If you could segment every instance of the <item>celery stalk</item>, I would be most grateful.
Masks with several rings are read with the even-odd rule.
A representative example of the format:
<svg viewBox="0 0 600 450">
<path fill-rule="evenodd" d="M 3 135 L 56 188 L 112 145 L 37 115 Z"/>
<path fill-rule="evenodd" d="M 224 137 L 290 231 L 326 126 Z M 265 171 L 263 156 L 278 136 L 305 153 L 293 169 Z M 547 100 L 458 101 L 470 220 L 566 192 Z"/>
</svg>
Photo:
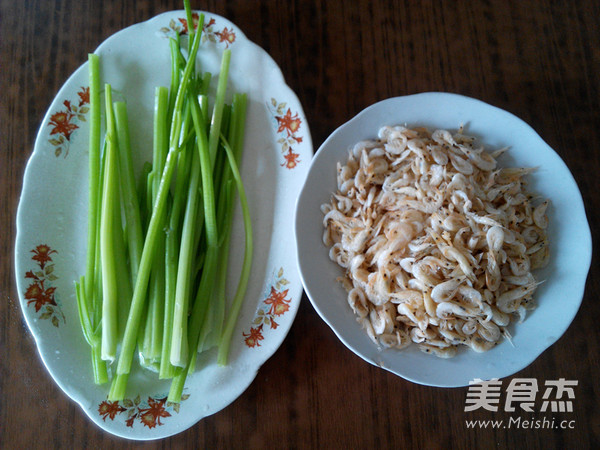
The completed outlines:
<svg viewBox="0 0 600 450">
<path fill-rule="evenodd" d="M 125 102 L 115 102 L 114 106 L 119 148 L 119 165 L 121 181 L 122 197 L 127 233 L 127 246 L 129 253 L 129 258 L 131 269 L 131 283 L 133 284 L 137 276 L 143 245 L 142 223 L 141 219 L 139 201 L 137 196 L 130 141 L 127 108 Z"/>
<path fill-rule="evenodd" d="M 149 223 L 135 286 L 129 315 L 117 367 L 117 376 L 113 380 L 109 397 L 111 401 L 124 399 L 127 380 L 131 367 L 138 331 L 145 302 L 148 284 L 157 237 L 161 230 L 161 219 L 166 206 L 169 189 L 176 164 L 181 132 L 181 120 L 183 104 L 189 81 L 192 74 L 192 66 L 190 61 L 195 59 L 199 45 L 201 34 L 197 33 L 194 40 L 188 61 L 184 70 L 176 98 L 173 114 L 173 122 L 170 135 L 168 152 L 157 196 Z M 202 15 L 199 23 L 203 22 Z"/>
<path fill-rule="evenodd" d="M 114 231 L 114 221 L 117 220 L 115 212 L 115 202 L 118 202 L 118 179 L 117 140 L 112 101 L 112 92 L 110 84 L 105 84 L 105 92 L 107 121 L 106 148 L 106 162 L 104 176 L 100 222 L 100 250 L 102 273 L 103 300 L 102 305 L 102 341 L 101 356 L 103 360 L 112 361 L 116 358 L 116 353 L 118 338 L 118 297 L 117 276 L 115 264 Z"/>
<path fill-rule="evenodd" d="M 97 273 L 97 238 L 99 226 L 99 199 L 101 194 L 99 186 L 100 170 L 100 145 L 101 119 L 99 57 L 94 54 L 88 54 L 89 83 L 90 87 L 90 121 L 88 179 L 89 189 L 87 253 L 85 274 L 76 285 L 76 295 L 79 315 L 83 333 L 91 347 L 91 354 L 93 375 L 95 384 L 101 384 L 108 381 L 108 376 L 106 364 L 101 358 L 100 346 L 101 342 L 96 331 L 100 320 L 99 314 L 95 314 L 96 305 L 101 300 L 96 298 Z"/>
</svg>

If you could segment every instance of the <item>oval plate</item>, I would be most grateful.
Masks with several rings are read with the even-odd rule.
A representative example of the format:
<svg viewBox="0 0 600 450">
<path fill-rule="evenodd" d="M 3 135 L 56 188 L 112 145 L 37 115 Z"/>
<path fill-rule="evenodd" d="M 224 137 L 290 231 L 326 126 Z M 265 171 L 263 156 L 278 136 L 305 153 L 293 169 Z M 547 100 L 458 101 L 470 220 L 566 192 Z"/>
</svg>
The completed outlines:
<svg viewBox="0 0 600 450">
<path fill-rule="evenodd" d="M 87 63 L 80 67 L 62 87 L 41 124 L 33 152 L 26 169 L 17 218 L 16 263 L 17 283 L 22 309 L 43 361 L 50 374 L 65 393 L 79 404 L 94 422 L 110 433 L 130 439 L 147 440 L 165 437 L 182 431 L 233 402 L 253 380 L 259 368 L 279 347 L 291 326 L 300 302 L 302 287 L 298 274 L 293 236 L 293 217 L 296 198 L 307 173 L 313 149 L 307 122 L 297 97 L 285 83 L 281 71 L 266 52 L 248 40 L 236 26 L 222 17 L 206 12 L 204 35 L 198 57 L 202 71 L 211 71 L 215 84 L 224 48 L 231 48 L 230 91 L 246 92 L 249 99 L 242 171 L 252 217 L 255 249 L 252 272 L 245 301 L 233 336 L 229 366 L 217 367 L 215 352 L 208 352 L 199 358 L 196 372 L 187 379 L 183 400 L 178 406 L 165 402 L 170 382 L 159 381 L 154 374 L 135 369 L 131 376 L 126 400 L 112 403 L 106 400 L 109 386 L 94 386 L 88 347 L 81 330 L 74 292 L 74 282 L 84 272 L 86 252 L 88 154 L 87 150 L 89 105 Z M 96 51 L 101 57 L 101 77 L 127 100 L 135 163 L 139 171 L 143 160 L 150 160 L 148 149 L 152 148 L 152 120 L 155 86 L 170 86 L 170 59 L 168 37 L 187 30 L 184 11 L 173 11 L 122 30 L 105 41 Z M 233 232 L 230 288 L 235 289 L 243 255 L 243 227 L 238 209 Z"/>
<path fill-rule="evenodd" d="M 299 265 L 305 290 L 315 308 L 346 346 L 366 361 L 390 371 L 408 380 L 425 385 L 448 387 L 467 386 L 471 380 L 507 377 L 528 365 L 565 332 L 578 310 L 582 300 L 592 252 L 591 235 L 580 192 L 569 170 L 557 154 L 522 120 L 507 112 L 474 99 L 447 93 L 425 93 L 403 97 L 391 98 L 372 105 L 335 131 L 322 145 L 316 154 L 298 201 L 296 216 L 296 230 Z M 510 327 L 514 346 L 506 340 L 486 353 L 476 353 L 464 348 L 455 358 L 443 359 L 423 353 L 413 346 L 403 350 L 379 350 L 361 328 L 347 302 L 347 294 L 336 278 L 342 275 L 341 268 L 329 259 L 328 250 L 322 242 L 323 230 L 321 205 L 330 201 L 331 194 L 337 191 L 336 164 L 347 162 L 348 149 L 361 140 L 375 139 L 380 126 L 397 124 L 454 130 L 464 123 L 466 134 L 476 136 L 488 150 L 510 147 L 499 160 L 499 166 L 538 167 L 528 178 L 528 189 L 552 200 L 548 212 L 549 220 L 550 264 L 535 273 L 536 278 L 546 281 L 537 290 L 535 296 L 538 306 L 523 322 Z"/>
</svg>

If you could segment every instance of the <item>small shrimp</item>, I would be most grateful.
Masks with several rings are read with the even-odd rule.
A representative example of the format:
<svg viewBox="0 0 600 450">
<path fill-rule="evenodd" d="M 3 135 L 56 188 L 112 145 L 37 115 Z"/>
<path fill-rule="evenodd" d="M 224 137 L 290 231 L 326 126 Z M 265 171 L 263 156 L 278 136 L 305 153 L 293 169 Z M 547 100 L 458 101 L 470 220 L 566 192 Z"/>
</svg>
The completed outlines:
<svg viewBox="0 0 600 450">
<path fill-rule="evenodd" d="M 509 325 L 510 321 L 510 315 L 502 312 L 497 309 L 497 308 L 493 306 L 491 307 L 492 311 L 492 321 L 497 325 L 501 327 L 504 327 Z"/>
<path fill-rule="evenodd" d="M 445 302 L 439 303 L 436 309 L 436 316 L 441 319 L 445 319 L 450 318 L 454 316 L 461 317 L 469 317 L 473 313 L 460 304 L 449 301 Z"/>
<path fill-rule="evenodd" d="M 467 339 L 463 336 L 456 332 L 449 329 L 440 327 L 439 330 L 440 333 L 445 339 L 449 344 L 456 345 L 466 343 Z"/>
<path fill-rule="evenodd" d="M 514 305 L 517 300 L 521 299 L 530 294 L 536 289 L 539 283 L 534 283 L 527 285 L 509 290 L 500 295 L 497 300 L 496 305 L 501 312 L 508 313 L 514 312 L 518 309 Z"/>
<path fill-rule="evenodd" d="M 429 290 L 427 290 L 423 292 L 423 302 L 425 309 L 426 314 L 431 317 L 435 317 L 436 313 L 436 304 L 432 298 Z M 430 322 L 431 324 L 431 319 Z"/>
<path fill-rule="evenodd" d="M 348 294 L 347 300 L 354 313 L 358 315 L 361 319 L 365 317 L 369 314 L 369 309 L 367 305 L 367 301 L 364 292 L 359 288 L 353 288 Z"/>
<path fill-rule="evenodd" d="M 509 276 L 511 275 L 504 276 L 503 281 L 508 284 L 519 286 L 523 286 L 535 282 L 535 280 L 532 274 L 530 273 L 525 274 L 527 275 L 517 276 Z"/>
<path fill-rule="evenodd" d="M 378 341 L 370 321 L 367 317 L 363 318 L 358 317 L 357 321 L 365 330 L 370 339 L 377 345 Z"/>
<path fill-rule="evenodd" d="M 415 324 L 419 322 L 419 319 L 415 316 L 414 309 L 409 305 L 405 303 L 398 304 L 397 311 L 397 312 L 403 316 L 407 317 L 411 321 Z"/>
<path fill-rule="evenodd" d="M 490 251 L 496 253 L 501 249 L 504 242 L 504 232 L 502 226 L 493 226 L 486 232 L 486 240 Z"/>
<path fill-rule="evenodd" d="M 413 240 L 408 244 L 410 251 L 414 253 L 418 253 L 423 252 L 431 248 L 433 245 L 432 243 L 428 241 L 428 236 L 420 236 L 420 237 Z"/>
<path fill-rule="evenodd" d="M 391 333 L 394 327 L 393 323 L 393 319 L 390 311 L 387 308 L 384 307 L 380 308 L 376 308 L 371 310 L 369 315 L 369 319 L 373 328 L 373 330 L 376 335 L 380 335 L 386 333 Z"/>
<path fill-rule="evenodd" d="M 457 351 L 456 347 L 448 345 L 448 343 L 446 347 L 441 347 L 433 345 L 423 344 L 419 345 L 420 350 L 425 353 L 429 353 L 433 354 L 438 357 L 446 359 L 456 356 Z M 431 343 L 435 343 L 436 342 L 428 341 Z"/>
<path fill-rule="evenodd" d="M 400 263 L 399 263 L 403 270 L 407 272 L 412 274 L 415 262 L 415 258 L 413 257 L 408 257 L 400 260 Z"/>
<path fill-rule="evenodd" d="M 437 145 L 438 146 L 432 146 L 431 149 L 431 153 L 432 157 L 436 163 L 437 164 L 441 166 L 446 166 L 449 161 L 447 154 L 444 152 L 441 146 Z"/>
<path fill-rule="evenodd" d="M 459 172 L 465 175 L 472 175 L 474 170 L 473 167 L 469 161 L 462 158 L 452 153 L 449 154 L 451 165 Z"/>
<path fill-rule="evenodd" d="M 460 285 L 460 280 L 452 279 L 438 284 L 431 290 L 431 297 L 436 303 L 440 303 L 450 301 L 456 294 Z"/>
<path fill-rule="evenodd" d="M 342 244 L 345 250 L 354 253 L 361 253 L 369 237 L 370 232 L 366 229 L 356 232 L 352 237 L 352 233 L 347 233 L 342 236 Z"/>
<path fill-rule="evenodd" d="M 469 336 L 474 334 L 477 330 L 477 321 L 473 319 L 468 319 L 462 326 L 461 330 L 465 335 Z"/>
<path fill-rule="evenodd" d="M 529 255 L 536 253 L 547 246 L 548 244 L 547 240 L 543 239 L 527 249 L 526 254 Z"/>
<path fill-rule="evenodd" d="M 528 274 L 531 267 L 528 256 L 524 255 L 522 257 L 515 259 L 510 258 L 508 261 L 512 274 L 517 276 L 526 275 Z"/>
<path fill-rule="evenodd" d="M 413 327 L 410 331 L 410 337 L 413 342 L 417 343 L 421 343 L 427 340 L 435 338 L 435 333 L 431 329 L 427 329 L 423 330 L 423 329 L 417 327 Z"/>
<path fill-rule="evenodd" d="M 489 321 L 479 321 L 479 325 L 478 330 L 479 335 L 485 339 L 490 342 L 496 342 L 500 340 L 501 336 L 501 332 L 497 325 L 493 322 Z"/>
<path fill-rule="evenodd" d="M 489 350 L 495 346 L 495 343 L 487 341 L 479 336 L 474 336 L 474 337 L 467 342 L 467 343 L 471 348 L 473 350 L 480 353 L 485 352 Z"/>
<path fill-rule="evenodd" d="M 462 285 L 459 289 L 459 294 L 468 304 L 478 308 L 482 314 L 486 316 L 486 320 L 492 319 L 492 311 L 489 305 L 483 301 L 482 294 L 476 289 L 470 286 Z"/>
<path fill-rule="evenodd" d="M 414 277 L 422 283 L 427 286 L 436 286 L 437 282 L 427 271 L 425 268 L 426 264 L 423 261 L 413 264 L 413 269 L 412 273 Z"/>
<path fill-rule="evenodd" d="M 391 279 L 387 273 L 375 272 L 370 274 L 369 273 L 366 292 L 371 302 L 375 305 L 381 305 L 386 303 L 389 299 Z"/>
<path fill-rule="evenodd" d="M 548 218 L 546 215 L 546 210 L 549 204 L 548 199 L 534 209 L 533 214 L 533 221 L 539 228 L 543 229 L 547 228 L 548 224 Z"/>
<path fill-rule="evenodd" d="M 548 246 L 546 246 L 541 249 L 535 253 L 531 255 L 531 265 L 532 269 L 536 269 L 541 268 L 546 266 L 549 261 L 549 256 L 550 252 Z"/>
<path fill-rule="evenodd" d="M 452 247 L 447 246 L 441 249 L 442 253 L 446 258 L 457 262 L 466 277 L 472 281 L 475 281 L 476 278 L 474 274 L 473 269 L 470 264 L 466 257 L 457 249 Z"/>
<path fill-rule="evenodd" d="M 479 224 L 493 227 L 496 226 L 502 228 L 502 224 L 501 224 L 495 220 L 487 216 L 480 216 L 476 214 L 469 212 L 465 212 L 468 218 Z"/>
<path fill-rule="evenodd" d="M 405 348 L 410 345 L 411 341 L 407 334 L 403 336 L 398 330 L 394 333 L 387 333 L 379 335 L 378 338 L 379 343 L 385 348 L 392 348 L 401 349 Z"/>
<path fill-rule="evenodd" d="M 404 290 L 390 293 L 390 297 L 391 297 L 390 301 L 397 304 L 402 303 L 419 303 L 423 301 L 423 295 L 420 291 L 408 289 Z"/>
<path fill-rule="evenodd" d="M 486 285 L 489 290 L 493 292 L 497 291 L 500 286 L 501 280 L 501 271 L 494 254 L 488 252 L 487 265 L 486 269 L 485 274 Z"/>
<path fill-rule="evenodd" d="M 447 130 L 438 129 L 438 130 L 433 131 L 432 135 L 431 133 L 431 138 L 437 143 L 441 145 L 447 144 L 456 145 L 458 145 L 457 144 L 451 133 Z"/>
<path fill-rule="evenodd" d="M 348 265 L 348 255 L 347 251 L 345 251 L 340 243 L 336 243 L 330 248 L 329 255 L 330 259 L 334 261 L 342 267 L 347 269 Z"/>
<path fill-rule="evenodd" d="M 468 155 L 470 160 L 480 169 L 486 171 L 493 171 L 496 167 L 497 163 L 493 156 L 488 153 L 484 151 L 480 151 L 476 152 L 473 152 Z"/>
</svg>

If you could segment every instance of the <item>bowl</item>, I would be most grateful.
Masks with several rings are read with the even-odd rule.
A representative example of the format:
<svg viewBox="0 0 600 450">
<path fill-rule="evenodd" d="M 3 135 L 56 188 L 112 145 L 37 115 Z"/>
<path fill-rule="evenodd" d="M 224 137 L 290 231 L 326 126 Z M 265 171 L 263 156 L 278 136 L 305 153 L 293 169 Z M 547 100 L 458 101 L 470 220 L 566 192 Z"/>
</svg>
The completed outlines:
<svg viewBox="0 0 600 450">
<path fill-rule="evenodd" d="M 300 273 L 304 289 L 316 311 L 348 348 L 364 360 L 413 382 L 425 385 L 444 387 L 466 386 L 475 379 L 486 380 L 507 377 L 528 366 L 545 350 L 559 339 L 572 322 L 581 304 L 592 255 L 591 235 L 581 195 L 573 177 L 562 160 L 528 124 L 510 113 L 480 101 L 455 94 L 433 92 L 387 99 L 368 107 L 332 133 L 319 148 L 313 159 L 296 205 L 295 232 Z M 499 159 L 499 166 L 538 167 L 528 178 L 528 189 L 550 199 L 548 236 L 550 244 L 550 261 L 547 266 L 534 272 L 537 279 L 546 280 L 536 291 L 535 298 L 538 305 L 522 323 L 511 325 L 512 343 L 505 340 L 487 352 L 480 354 L 464 347 L 454 358 L 444 359 L 421 352 L 415 344 L 403 349 L 383 349 L 374 344 L 358 322 L 347 301 L 347 292 L 336 279 L 343 275 L 343 269 L 329 258 L 328 249 L 323 243 L 323 215 L 319 206 L 330 201 L 331 195 L 337 191 L 336 163 L 346 163 L 349 148 L 361 140 L 376 138 L 379 128 L 385 125 L 425 126 L 431 130 L 438 128 L 455 130 L 464 124 L 467 134 L 477 136 L 488 150 L 509 147 L 508 154 Z"/>
</svg>

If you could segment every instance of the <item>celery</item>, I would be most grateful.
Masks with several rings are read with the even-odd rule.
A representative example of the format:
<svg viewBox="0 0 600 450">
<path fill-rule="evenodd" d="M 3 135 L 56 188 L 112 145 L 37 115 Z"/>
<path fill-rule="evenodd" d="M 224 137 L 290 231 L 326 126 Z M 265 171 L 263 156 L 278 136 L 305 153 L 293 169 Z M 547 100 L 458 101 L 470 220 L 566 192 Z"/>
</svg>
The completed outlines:
<svg viewBox="0 0 600 450">
<path fill-rule="evenodd" d="M 88 54 L 88 61 L 90 96 L 90 123 L 88 177 L 89 191 L 88 222 L 87 253 L 85 274 L 76 285 L 76 294 L 79 316 L 84 336 L 91 347 L 91 354 L 93 375 L 95 384 L 101 384 L 108 381 L 108 374 L 106 364 L 101 358 L 100 346 L 102 342 L 98 336 L 98 327 L 100 323 L 100 317 L 96 312 L 100 299 L 96 297 L 97 287 L 97 253 L 99 221 L 99 205 L 100 191 L 99 187 L 100 169 L 101 110 L 100 99 L 99 57 L 94 54 Z"/>
<path fill-rule="evenodd" d="M 129 253 L 129 258 L 131 269 L 131 283 L 134 283 L 137 277 L 143 244 L 142 222 L 140 214 L 140 207 L 136 188 L 129 134 L 127 108 L 125 102 L 115 102 L 114 106 L 119 148 L 119 166 L 120 172 L 123 206 L 126 224 L 127 234 L 127 246 Z"/>
<path fill-rule="evenodd" d="M 223 365 L 227 364 L 231 340 L 233 333 L 241 308 L 249 279 L 252 260 L 253 248 L 253 244 L 251 220 L 245 191 L 237 165 L 235 153 L 231 148 L 227 142 L 223 138 L 223 143 L 237 188 L 241 205 L 245 232 L 245 248 L 242 269 L 238 285 L 229 314 L 226 320 L 224 330 L 222 335 L 217 358 L 218 364 Z M 241 149 L 241 137 L 243 132 L 239 127 L 236 132 L 237 136 L 236 143 L 238 156 Z M 238 125 L 241 125 L 241 119 L 238 119 Z"/>
<path fill-rule="evenodd" d="M 183 102 L 190 78 L 192 74 L 192 65 L 190 61 L 195 60 L 200 40 L 200 32 L 195 37 L 185 69 L 182 76 L 175 102 L 173 114 L 173 121 L 170 134 L 169 148 L 156 199 L 150 219 L 141 258 L 140 267 L 136 281 L 130 310 L 117 367 L 117 375 L 113 380 L 109 400 L 123 400 L 125 393 L 127 380 L 131 367 L 139 325 L 146 300 L 146 293 L 157 239 L 161 229 L 161 221 L 166 205 L 168 193 L 176 163 L 180 140 Z"/>
<path fill-rule="evenodd" d="M 217 363 L 226 364 L 231 340 L 248 282 L 253 249 L 252 232 L 247 201 L 239 172 L 247 101 L 246 95 L 234 94 L 232 106 L 225 104 L 231 56 L 229 48 L 223 52 L 214 101 L 209 112 L 210 73 L 196 73 L 196 56 L 200 45 L 204 16 L 200 15 L 198 29 L 194 29 L 190 1 L 184 0 L 189 31 L 187 52 L 182 50 L 179 36 L 169 41 L 171 57 L 171 88 L 156 88 L 152 164 L 146 163 L 136 187 L 134 177 L 126 107 L 124 102 L 112 103 L 111 86 L 106 84 L 106 135 L 104 152 L 100 153 L 100 137 L 98 63 L 90 62 L 90 94 L 95 100 L 96 108 L 90 116 L 98 126 L 91 126 L 90 152 L 90 203 L 86 273 L 76 285 L 77 301 L 83 333 L 92 350 L 92 362 L 96 383 L 107 379 L 106 363 L 100 358 L 111 360 L 118 358 L 108 397 L 112 401 L 124 399 L 136 345 L 142 366 L 158 372 L 159 379 L 172 378 L 168 401 L 180 402 L 186 378 L 195 368 L 198 352 L 218 346 Z M 226 298 L 227 276 L 236 191 L 241 205 L 245 236 L 244 259 L 235 294 L 229 305 Z M 125 322 L 122 338 L 119 328 Z M 115 352 L 120 343 L 120 354 Z"/>
<path fill-rule="evenodd" d="M 115 264 L 114 231 L 114 221 L 117 220 L 114 202 L 118 202 L 118 179 L 117 142 L 116 129 L 112 104 L 112 93 L 110 84 L 106 84 L 105 89 L 107 124 L 106 143 L 106 163 L 105 167 L 100 220 L 100 257 L 101 261 L 103 297 L 102 308 L 102 339 L 101 356 L 103 360 L 112 361 L 116 358 L 118 331 L 118 297 L 117 276 Z"/>
<path fill-rule="evenodd" d="M 170 363 L 174 366 L 184 366 L 187 361 L 188 355 L 187 327 L 188 313 L 190 304 L 189 299 L 192 286 L 192 259 L 194 255 L 195 247 L 192 243 L 194 242 L 194 222 L 197 216 L 198 201 L 197 197 L 199 182 L 199 157 L 195 151 L 192 156 L 191 177 L 188 193 L 180 245 L 173 320 L 170 356 Z"/>
<path fill-rule="evenodd" d="M 223 53 L 217 88 L 217 89 L 211 124 L 209 139 L 209 144 L 210 164 L 211 170 L 214 168 L 221 130 L 221 123 L 222 117 L 229 70 L 231 55 L 231 49 L 226 49 Z"/>
</svg>

